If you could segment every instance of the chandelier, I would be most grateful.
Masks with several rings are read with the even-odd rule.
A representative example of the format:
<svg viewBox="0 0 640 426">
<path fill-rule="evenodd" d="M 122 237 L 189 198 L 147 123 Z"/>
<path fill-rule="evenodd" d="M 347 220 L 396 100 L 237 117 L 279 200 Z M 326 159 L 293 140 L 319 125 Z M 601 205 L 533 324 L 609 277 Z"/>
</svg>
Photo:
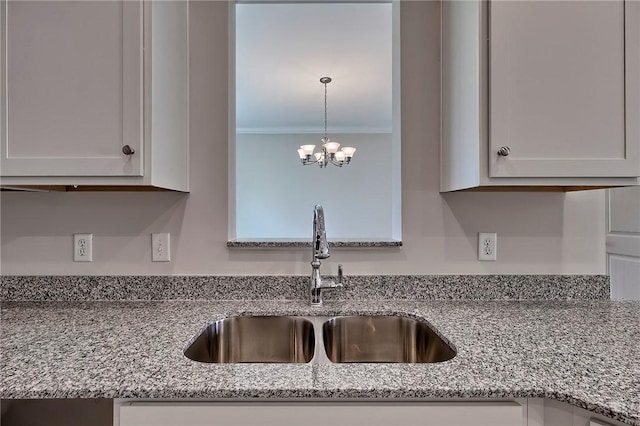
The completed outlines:
<svg viewBox="0 0 640 426">
<path fill-rule="evenodd" d="M 327 135 L 327 84 L 333 80 L 329 77 L 323 77 L 319 80 L 324 86 L 324 136 L 321 140 L 322 144 L 321 152 L 314 152 L 316 146 L 311 144 L 307 145 L 302 145 L 297 151 L 303 165 L 317 164 L 322 168 L 326 166 L 330 163 L 341 168 L 345 164 L 349 164 L 356 150 L 354 147 L 342 147 L 339 151 L 340 143 L 335 141 L 330 141 Z"/>
</svg>

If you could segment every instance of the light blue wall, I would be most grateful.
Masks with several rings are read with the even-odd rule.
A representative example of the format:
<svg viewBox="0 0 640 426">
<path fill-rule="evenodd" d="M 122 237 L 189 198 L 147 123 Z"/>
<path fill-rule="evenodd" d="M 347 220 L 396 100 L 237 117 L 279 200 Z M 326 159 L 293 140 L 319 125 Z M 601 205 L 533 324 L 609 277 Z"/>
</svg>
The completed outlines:
<svg viewBox="0 0 640 426">
<path fill-rule="evenodd" d="M 341 141 L 344 146 L 355 146 L 357 150 L 352 163 L 341 168 L 331 165 L 323 169 L 316 165 L 302 166 L 296 151 L 301 144 L 315 144 L 318 152 L 322 135 L 308 134 L 237 134 L 236 142 L 236 238 L 310 238 L 313 207 L 317 204 L 324 206 L 328 238 L 333 239 L 357 238 L 372 239 L 392 239 L 392 209 L 400 210 L 399 198 L 392 195 L 392 175 L 400 175 L 399 167 L 394 168 L 391 161 L 392 147 L 391 134 L 354 134 L 330 135 L 332 140 Z"/>
</svg>

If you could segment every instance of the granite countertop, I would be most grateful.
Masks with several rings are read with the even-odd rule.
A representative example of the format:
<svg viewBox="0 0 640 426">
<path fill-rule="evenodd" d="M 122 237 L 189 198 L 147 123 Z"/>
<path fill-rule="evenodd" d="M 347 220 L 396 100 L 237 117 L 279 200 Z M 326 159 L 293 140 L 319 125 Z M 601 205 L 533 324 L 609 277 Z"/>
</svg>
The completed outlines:
<svg viewBox="0 0 640 426">
<path fill-rule="evenodd" d="M 296 398 L 300 397 L 345 398 L 492 398 L 545 397 L 567 402 L 632 425 L 640 424 L 640 303 L 600 301 L 450 301 L 434 300 L 406 301 L 329 301 L 324 308 L 310 308 L 306 302 L 292 300 L 228 301 L 211 300 L 207 301 L 113 301 L 1 302 L 2 334 L 0 340 L 0 397 L 5 398 Z M 192 361 L 183 356 L 183 347 L 209 323 L 225 316 L 257 314 L 278 315 L 327 315 L 361 313 L 392 314 L 421 318 L 432 324 L 457 350 L 457 356 L 450 361 L 436 364 L 205 364 Z"/>
<path fill-rule="evenodd" d="M 227 248 L 305 248 L 310 249 L 312 245 L 312 241 L 307 238 L 294 239 L 293 237 L 288 239 L 235 239 L 227 242 Z M 401 240 L 387 240 L 353 239 L 348 240 L 329 240 L 328 243 L 331 248 L 401 248 L 403 244 Z"/>
</svg>

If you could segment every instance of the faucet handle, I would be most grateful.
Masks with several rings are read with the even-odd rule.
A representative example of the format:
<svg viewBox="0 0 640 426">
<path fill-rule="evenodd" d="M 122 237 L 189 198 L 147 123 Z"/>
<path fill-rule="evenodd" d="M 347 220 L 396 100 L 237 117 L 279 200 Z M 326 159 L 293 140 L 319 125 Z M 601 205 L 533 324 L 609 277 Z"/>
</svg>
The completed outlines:
<svg viewBox="0 0 640 426">
<path fill-rule="evenodd" d="M 337 284 L 342 285 L 343 273 L 343 266 L 342 264 L 338 264 L 338 271 Z"/>
</svg>

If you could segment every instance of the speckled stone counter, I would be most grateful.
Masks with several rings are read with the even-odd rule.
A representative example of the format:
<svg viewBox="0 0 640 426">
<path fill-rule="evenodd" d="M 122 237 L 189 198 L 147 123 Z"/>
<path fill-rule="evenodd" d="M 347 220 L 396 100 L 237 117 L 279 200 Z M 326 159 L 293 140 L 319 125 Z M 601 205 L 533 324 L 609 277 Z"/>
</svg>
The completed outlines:
<svg viewBox="0 0 640 426">
<path fill-rule="evenodd" d="M 121 276 L 0 276 L 0 300 L 20 301 L 175 300 L 302 300 L 308 297 L 309 275 L 249 276 Z M 609 277 L 604 275 L 345 275 L 342 290 L 326 293 L 326 300 L 558 300 L 609 300 Z"/>
<path fill-rule="evenodd" d="M 259 240 L 235 239 L 227 242 L 227 247 L 234 249 L 245 249 L 288 248 L 311 248 L 312 244 L 311 240 L 307 239 L 271 239 Z M 360 240 L 355 239 L 351 240 L 340 240 L 342 241 L 329 240 L 328 243 L 331 248 L 401 248 L 403 244 L 401 240 Z"/>
<path fill-rule="evenodd" d="M 640 302 L 576 301 L 521 302 L 507 301 L 332 301 L 322 308 L 311 308 L 305 302 L 292 300 L 255 301 L 20 302 L 3 302 L 1 306 L 2 320 L 0 371 L 0 397 L 5 398 L 259 398 L 288 398 L 311 397 L 336 398 L 486 398 L 543 397 L 564 401 L 632 425 L 640 424 Z M 457 349 L 457 357 L 444 363 L 428 364 L 205 364 L 192 361 L 183 356 L 184 346 L 209 323 L 224 316 L 257 314 L 278 315 L 327 315 L 360 313 L 409 316 L 426 320 Z"/>
</svg>

